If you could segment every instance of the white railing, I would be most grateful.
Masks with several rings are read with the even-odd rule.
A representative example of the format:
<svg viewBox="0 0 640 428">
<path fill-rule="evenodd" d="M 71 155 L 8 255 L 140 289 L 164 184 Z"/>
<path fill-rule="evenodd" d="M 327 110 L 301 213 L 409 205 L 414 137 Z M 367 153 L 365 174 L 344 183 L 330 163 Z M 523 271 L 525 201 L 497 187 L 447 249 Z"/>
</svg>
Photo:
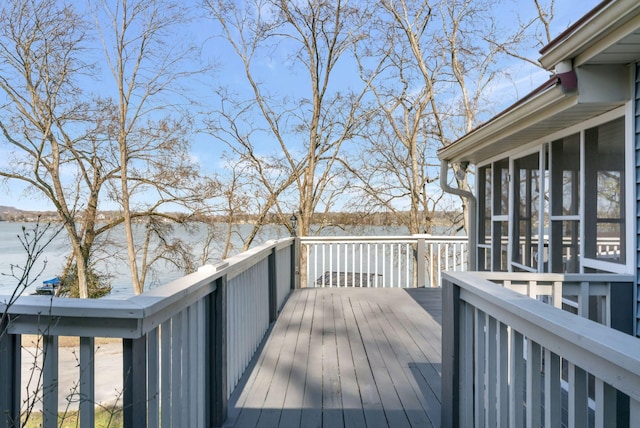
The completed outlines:
<svg viewBox="0 0 640 428">
<path fill-rule="evenodd" d="M 57 427 L 59 415 L 75 403 L 79 407 L 81 427 L 93 427 L 95 420 L 95 373 L 96 337 L 122 338 L 122 373 L 113 373 L 114 392 L 120 384 L 123 390 L 120 399 L 123 415 L 124 426 L 220 426 L 226 418 L 227 401 L 293 285 L 293 277 L 291 273 L 293 238 L 270 242 L 232 258 L 217 266 L 205 266 L 193 274 L 126 300 L 86 300 L 24 295 L 7 306 L 7 297 L 0 297 L 0 310 L 8 315 L 0 327 L 0 427 L 20 425 L 21 405 L 38 402 L 42 413 L 44 427 Z M 58 336 L 80 336 L 77 387 L 64 403 L 59 400 Z M 33 397 L 22 397 L 21 378 L 21 337 L 25 334 L 37 334 L 41 339 L 42 363 L 33 367 L 35 377 L 42 379 Z"/>
<path fill-rule="evenodd" d="M 459 237 L 420 235 L 411 236 L 339 237 L 301 237 L 304 279 L 307 287 L 436 287 L 440 286 L 440 274 L 444 271 L 464 271 L 467 267 L 467 237 Z"/>
<path fill-rule="evenodd" d="M 557 302 L 560 295 L 578 294 L 585 304 L 588 296 L 599 296 L 605 286 L 609 288 L 608 295 L 616 299 L 632 293 L 633 278 L 629 276 L 567 275 L 567 290 L 557 291 L 558 275 L 551 274 L 544 285 L 543 273 L 532 279 L 527 295 L 508 289 L 488 280 L 491 274 L 466 273 L 443 273 L 442 414 L 442 427 L 452 426 L 575 427 L 589 426 L 589 418 L 593 419 L 595 427 L 640 426 L 640 341 L 631 335 L 567 312 L 528 296 L 551 293 Z M 513 285 L 503 279 L 496 281 L 508 286 Z M 593 292 L 588 289 L 588 282 L 594 282 Z M 517 274 L 526 281 L 528 274 Z M 515 287 L 525 286 L 524 281 Z M 624 289 L 621 296 L 614 296 Z M 631 307 L 631 298 L 626 302 Z"/>
<path fill-rule="evenodd" d="M 556 307 L 567 310 L 580 316 L 614 328 L 621 329 L 623 324 L 628 326 L 630 334 L 633 326 L 632 311 L 611 311 L 612 307 L 616 308 L 629 303 L 633 300 L 633 276 L 616 274 L 572 274 L 538 273 L 478 272 L 477 272 L 476 276 L 487 280 L 530 297 L 539 299 Z"/>
</svg>

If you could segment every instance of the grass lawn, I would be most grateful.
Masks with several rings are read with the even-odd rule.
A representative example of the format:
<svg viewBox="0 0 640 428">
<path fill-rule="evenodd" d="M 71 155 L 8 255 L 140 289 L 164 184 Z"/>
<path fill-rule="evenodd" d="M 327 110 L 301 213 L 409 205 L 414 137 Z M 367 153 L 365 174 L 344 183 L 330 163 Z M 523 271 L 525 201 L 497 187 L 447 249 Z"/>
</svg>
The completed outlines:
<svg viewBox="0 0 640 428">
<path fill-rule="evenodd" d="M 96 408 L 95 415 L 95 427 L 112 428 L 123 427 L 122 416 L 122 408 Z M 57 426 L 60 428 L 74 428 L 80 426 L 79 415 L 79 411 L 67 411 L 69 412 L 59 414 L 59 418 Z M 31 414 L 25 425 L 22 421 L 24 427 L 31 428 L 38 428 L 42 426 L 42 415 L 39 411 Z"/>
</svg>

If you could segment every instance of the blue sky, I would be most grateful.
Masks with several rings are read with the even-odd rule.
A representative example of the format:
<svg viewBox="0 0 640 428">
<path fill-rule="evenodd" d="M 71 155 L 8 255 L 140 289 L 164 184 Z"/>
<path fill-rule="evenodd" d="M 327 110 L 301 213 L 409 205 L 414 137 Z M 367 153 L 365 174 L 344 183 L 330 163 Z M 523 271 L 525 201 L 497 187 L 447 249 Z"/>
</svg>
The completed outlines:
<svg viewBox="0 0 640 428">
<path fill-rule="evenodd" d="M 215 59 L 220 64 L 214 77 L 217 82 L 224 82 L 234 88 L 244 83 L 242 70 L 238 69 L 240 64 L 226 43 L 219 39 L 207 39 L 209 29 L 206 23 L 185 31 L 201 44 L 211 59 Z M 503 101 L 503 105 L 496 105 L 494 109 L 499 110 L 527 93 L 546 79 L 549 73 L 515 60 L 505 65 L 512 76 L 512 81 L 492 87 L 492 96 Z M 552 34 L 557 35 L 600 2 L 593 0 L 556 0 Z M 223 165 L 221 158 L 222 147 L 207 135 L 196 133 L 193 137 L 192 157 L 200 163 L 205 171 L 212 172 Z M 52 210 L 52 205 L 43 199 L 25 195 L 20 186 L 0 184 L 0 205 L 6 205 L 28 210 Z M 293 93 L 297 91 L 297 79 L 291 75 L 291 71 L 287 65 L 287 59 L 276 53 L 269 61 L 263 61 L 262 66 L 263 76 L 273 82 L 278 82 Z M 526 18 L 535 14 L 535 7 L 532 0 L 504 1 L 498 19 L 506 25 L 511 25 L 518 22 L 518 17 Z M 344 73 L 336 75 L 333 84 L 339 87 L 347 84 L 353 75 Z M 205 93 L 208 82 L 203 78 L 194 80 L 192 90 Z M 2 155 L 2 147 L 0 144 L 0 166 L 6 157 Z M 537 53 L 531 52 L 529 56 L 537 59 Z M 103 209 L 113 208 L 104 205 Z M 204 96 L 205 103 L 208 97 Z M 100 86 L 98 81 L 96 88 Z"/>
</svg>

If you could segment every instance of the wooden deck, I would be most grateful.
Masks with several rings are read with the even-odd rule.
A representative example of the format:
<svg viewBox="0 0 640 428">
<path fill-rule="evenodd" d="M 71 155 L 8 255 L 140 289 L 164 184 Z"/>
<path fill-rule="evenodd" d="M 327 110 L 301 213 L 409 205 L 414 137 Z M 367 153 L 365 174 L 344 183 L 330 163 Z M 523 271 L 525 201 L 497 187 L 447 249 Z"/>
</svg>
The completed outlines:
<svg viewBox="0 0 640 428">
<path fill-rule="evenodd" d="M 330 288 L 296 290 L 290 297 L 255 363 L 230 401 L 229 417 L 225 426 L 246 427 L 335 427 L 440 426 L 441 366 L 441 293 L 439 289 L 388 289 Z"/>
</svg>

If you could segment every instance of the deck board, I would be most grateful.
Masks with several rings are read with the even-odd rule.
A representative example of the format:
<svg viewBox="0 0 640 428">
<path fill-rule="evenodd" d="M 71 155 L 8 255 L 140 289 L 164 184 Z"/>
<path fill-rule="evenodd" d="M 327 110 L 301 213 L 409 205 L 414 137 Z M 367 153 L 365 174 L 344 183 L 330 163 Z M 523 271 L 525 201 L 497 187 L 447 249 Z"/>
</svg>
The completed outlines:
<svg viewBox="0 0 640 428">
<path fill-rule="evenodd" d="M 296 290 L 289 298 L 253 366 L 245 376 L 241 388 L 230 401 L 229 418 L 225 426 L 248 427 L 269 426 L 292 427 L 337 427 L 440 426 L 441 316 L 441 295 L 438 289 L 392 289 L 326 288 Z"/>
</svg>

